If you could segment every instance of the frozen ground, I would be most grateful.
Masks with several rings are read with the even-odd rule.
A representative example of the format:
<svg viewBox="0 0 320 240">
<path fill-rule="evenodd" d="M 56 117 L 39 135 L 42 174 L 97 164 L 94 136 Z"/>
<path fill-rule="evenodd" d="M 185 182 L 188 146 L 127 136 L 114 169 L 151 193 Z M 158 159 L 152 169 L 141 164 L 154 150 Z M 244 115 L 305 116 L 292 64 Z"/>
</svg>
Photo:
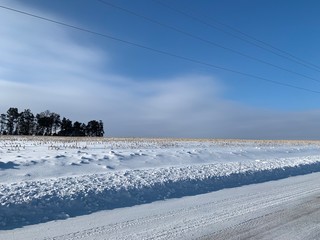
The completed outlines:
<svg viewBox="0 0 320 240">
<path fill-rule="evenodd" d="M 292 141 L 247 141 L 225 140 L 180 140 L 158 139 L 92 139 L 38 138 L 1 138 L 0 143 L 0 231 L 1 235 L 14 229 L 32 224 L 38 224 L 59 219 L 65 219 L 105 210 L 117 209 L 142 204 L 147 206 L 151 203 L 160 200 L 178 198 L 206 193 L 222 189 L 269 181 L 314 172 L 320 171 L 320 147 L 319 142 Z"/>
</svg>

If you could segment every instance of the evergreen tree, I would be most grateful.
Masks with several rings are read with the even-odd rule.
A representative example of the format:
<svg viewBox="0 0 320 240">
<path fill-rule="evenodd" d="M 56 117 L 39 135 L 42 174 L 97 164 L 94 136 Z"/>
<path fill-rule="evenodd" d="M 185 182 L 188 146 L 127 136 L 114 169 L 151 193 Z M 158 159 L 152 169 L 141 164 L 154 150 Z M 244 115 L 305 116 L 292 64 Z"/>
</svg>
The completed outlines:
<svg viewBox="0 0 320 240">
<path fill-rule="evenodd" d="M 73 122 L 65 117 L 61 120 L 59 114 L 47 110 L 38 114 L 34 115 L 30 109 L 25 109 L 23 112 L 19 113 L 18 108 L 10 107 L 6 114 L 1 114 L 0 119 L 0 134 L 7 134 L 11 135 L 15 134 L 22 135 L 46 135 L 50 136 L 54 135 L 67 136 L 83 136 L 102 137 L 104 134 L 103 123 L 100 119 L 99 121 L 93 120 L 89 121 L 87 125 L 78 121 Z"/>
<path fill-rule="evenodd" d="M 27 109 L 20 113 L 18 123 L 18 130 L 19 128 L 18 134 L 21 135 L 32 135 L 34 132 L 34 116 L 30 109 Z"/>
<path fill-rule="evenodd" d="M 7 131 L 9 135 L 17 134 L 17 124 L 19 116 L 18 108 L 9 108 L 7 112 L 7 121 L 6 123 L 7 127 Z"/>
<path fill-rule="evenodd" d="M 52 119 L 50 117 L 50 113 L 47 109 L 47 111 L 41 112 L 41 113 L 36 115 L 37 123 L 37 135 L 50 135 L 49 132 L 50 127 L 52 127 Z"/>
<path fill-rule="evenodd" d="M 0 134 L 6 134 L 7 119 L 6 114 L 1 114 L 0 121 Z"/>
<path fill-rule="evenodd" d="M 104 128 L 102 120 L 99 121 L 98 135 L 99 137 L 103 137 L 104 133 Z"/>
<path fill-rule="evenodd" d="M 74 121 L 73 127 L 73 131 L 72 135 L 75 136 L 85 136 L 86 132 L 85 134 L 86 129 L 85 124 L 81 123 L 77 121 L 75 123 Z"/>
<path fill-rule="evenodd" d="M 103 122 L 100 120 L 99 122 L 95 120 L 92 120 L 88 122 L 86 130 L 87 134 L 87 136 L 98 137 L 99 137 L 103 136 L 104 132 L 103 127 Z"/>
<path fill-rule="evenodd" d="M 82 123 L 81 124 L 82 136 L 87 136 L 87 131 L 86 133 L 87 129 L 86 131 L 87 127 L 86 124 Z"/>
<path fill-rule="evenodd" d="M 61 129 L 59 133 L 58 134 L 58 135 L 65 136 L 71 136 L 73 131 L 73 127 L 72 122 L 71 120 L 67 119 L 64 117 L 61 122 Z"/>
<path fill-rule="evenodd" d="M 52 125 L 53 129 L 52 130 L 54 135 L 58 134 L 57 133 L 58 128 L 60 128 L 61 124 L 61 122 L 60 115 L 56 113 L 51 113 L 51 116 L 50 117 L 52 118 L 53 126 Z"/>
</svg>

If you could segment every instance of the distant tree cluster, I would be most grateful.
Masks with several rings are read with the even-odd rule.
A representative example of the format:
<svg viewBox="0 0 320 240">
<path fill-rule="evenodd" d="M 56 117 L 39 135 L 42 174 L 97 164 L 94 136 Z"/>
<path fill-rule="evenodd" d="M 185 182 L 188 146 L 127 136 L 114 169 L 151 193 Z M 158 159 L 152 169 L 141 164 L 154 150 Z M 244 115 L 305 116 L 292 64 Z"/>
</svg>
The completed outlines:
<svg viewBox="0 0 320 240">
<path fill-rule="evenodd" d="M 34 115 L 29 108 L 21 112 L 18 111 L 18 108 L 12 108 L 9 108 L 6 114 L 1 114 L 0 121 L 0 135 L 31 135 L 54 136 L 83 136 L 98 137 L 102 137 L 104 133 L 103 125 L 102 121 L 91 120 L 87 124 L 76 121 L 73 123 L 71 120 L 64 117 L 61 119 L 60 115 L 56 113 L 47 110 L 38 114 Z"/>
</svg>

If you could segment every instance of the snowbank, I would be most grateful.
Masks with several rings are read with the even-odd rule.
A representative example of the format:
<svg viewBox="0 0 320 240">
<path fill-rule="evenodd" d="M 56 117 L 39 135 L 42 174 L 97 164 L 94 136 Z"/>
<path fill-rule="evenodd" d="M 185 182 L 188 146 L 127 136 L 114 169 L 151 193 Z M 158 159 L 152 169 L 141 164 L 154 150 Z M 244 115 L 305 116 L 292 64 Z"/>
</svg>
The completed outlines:
<svg viewBox="0 0 320 240">
<path fill-rule="evenodd" d="M 0 229 L 10 229 L 27 225 L 86 214 L 101 210 L 132 206 L 138 204 L 148 203 L 153 201 L 199 194 L 226 188 L 279 179 L 291 176 L 320 171 L 320 160 L 319 156 L 283 158 L 266 161 L 259 160 L 244 162 L 223 162 L 208 164 L 196 164 L 198 165 L 164 167 L 145 169 L 139 169 L 111 171 L 106 173 L 34 180 L 0 184 Z"/>
</svg>

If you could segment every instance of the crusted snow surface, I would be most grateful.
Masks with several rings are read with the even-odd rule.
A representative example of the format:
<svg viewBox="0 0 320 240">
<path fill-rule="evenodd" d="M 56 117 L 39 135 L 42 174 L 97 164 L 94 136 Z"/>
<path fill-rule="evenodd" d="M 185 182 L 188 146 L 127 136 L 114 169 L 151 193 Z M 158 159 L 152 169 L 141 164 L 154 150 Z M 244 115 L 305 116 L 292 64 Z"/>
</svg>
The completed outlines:
<svg viewBox="0 0 320 240">
<path fill-rule="evenodd" d="M 211 140 L 132 139 L 91 139 L 25 138 L 5 138 L 0 143 L 0 229 L 11 229 L 22 226 L 87 214 L 101 210 L 118 208 L 153 202 L 153 201 L 200 194 L 215 191 L 221 189 L 262 182 L 303 174 L 320 171 L 319 142 L 306 142 Z"/>
</svg>

